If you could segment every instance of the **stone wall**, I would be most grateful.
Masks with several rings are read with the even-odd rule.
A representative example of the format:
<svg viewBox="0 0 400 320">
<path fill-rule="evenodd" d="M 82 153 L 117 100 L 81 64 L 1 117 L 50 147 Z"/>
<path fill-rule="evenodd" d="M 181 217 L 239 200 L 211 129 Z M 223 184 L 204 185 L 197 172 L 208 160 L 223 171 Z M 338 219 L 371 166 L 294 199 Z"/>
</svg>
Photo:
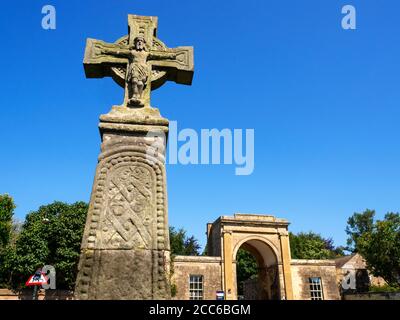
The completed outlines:
<svg viewBox="0 0 400 320">
<path fill-rule="evenodd" d="M 243 281 L 243 299 L 248 300 L 258 300 L 260 295 L 260 291 L 262 290 L 258 277 L 254 279 L 250 279 Z"/>
<path fill-rule="evenodd" d="M 400 292 L 371 292 L 371 293 L 351 294 L 344 294 L 343 296 L 343 300 L 400 300 Z"/>
<path fill-rule="evenodd" d="M 204 300 L 215 300 L 217 291 L 222 289 L 222 262 L 220 257 L 192 256 L 175 256 L 173 260 L 171 285 L 176 287 L 176 295 L 172 298 L 175 300 L 189 300 L 189 281 L 190 275 L 203 275 Z"/>
<path fill-rule="evenodd" d="M 336 276 L 336 268 L 334 260 L 292 260 L 291 265 L 294 296 L 294 300 L 310 300 L 309 278 L 314 277 L 320 277 L 322 282 L 322 287 L 324 300 L 339 300 L 340 296 Z"/>
<path fill-rule="evenodd" d="M 65 290 L 50 290 L 44 291 L 46 290 L 41 289 L 38 294 L 38 300 L 73 300 L 73 292 Z M 13 291 L 6 289 L 0 289 L 0 300 L 32 300 L 33 289 L 26 289 L 18 291 Z"/>
</svg>

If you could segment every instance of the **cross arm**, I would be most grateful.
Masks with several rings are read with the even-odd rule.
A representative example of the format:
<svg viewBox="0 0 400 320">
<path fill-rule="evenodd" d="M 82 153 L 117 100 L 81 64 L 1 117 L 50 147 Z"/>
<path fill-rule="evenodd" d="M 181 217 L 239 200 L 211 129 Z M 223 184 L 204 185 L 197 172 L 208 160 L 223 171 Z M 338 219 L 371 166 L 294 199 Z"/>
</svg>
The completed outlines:
<svg viewBox="0 0 400 320">
<path fill-rule="evenodd" d="M 152 65 L 157 68 L 166 69 L 168 72 L 168 80 L 177 82 L 175 83 L 190 85 L 192 81 L 194 70 L 193 51 L 193 47 L 178 47 L 173 49 L 161 50 L 151 50 L 149 56 L 152 61 Z"/>
<path fill-rule="evenodd" d="M 127 56 L 129 53 L 128 47 L 126 46 L 110 43 L 99 40 L 89 38 L 87 40 L 84 59 L 84 65 L 85 73 L 87 78 L 100 78 L 108 76 L 111 76 L 111 67 L 115 67 L 119 65 L 125 66 L 128 62 Z"/>
</svg>

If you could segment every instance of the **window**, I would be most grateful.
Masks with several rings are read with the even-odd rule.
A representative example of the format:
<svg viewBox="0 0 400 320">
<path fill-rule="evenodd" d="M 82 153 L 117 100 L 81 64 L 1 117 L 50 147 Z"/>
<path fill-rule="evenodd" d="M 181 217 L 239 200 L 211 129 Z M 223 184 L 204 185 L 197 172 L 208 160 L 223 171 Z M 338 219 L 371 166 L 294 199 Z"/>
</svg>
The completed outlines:
<svg viewBox="0 0 400 320">
<path fill-rule="evenodd" d="M 201 275 L 190 275 L 189 287 L 190 289 L 190 300 L 203 300 L 203 276 Z"/>
<path fill-rule="evenodd" d="M 323 294 L 321 278 L 317 277 L 312 277 L 314 278 L 309 278 L 310 292 L 311 300 L 323 300 Z"/>
</svg>

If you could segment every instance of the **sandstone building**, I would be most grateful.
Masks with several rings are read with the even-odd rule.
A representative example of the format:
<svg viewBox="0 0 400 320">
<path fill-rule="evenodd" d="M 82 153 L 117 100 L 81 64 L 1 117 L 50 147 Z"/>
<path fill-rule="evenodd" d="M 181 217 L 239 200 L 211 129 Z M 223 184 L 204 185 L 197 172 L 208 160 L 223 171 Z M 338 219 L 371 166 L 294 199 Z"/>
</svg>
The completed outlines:
<svg viewBox="0 0 400 320">
<path fill-rule="evenodd" d="M 273 216 L 249 214 L 236 214 L 232 216 L 222 216 L 214 222 L 207 225 L 207 246 L 208 256 L 174 256 L 172 267 L 172 285 L 176 292 L 174 299 L 216 299 L 217 292 L 223 292 L 225 299 L 230 300 L 238 299 L 238 287 L 236 279 L 236 256 L 239 249 L 244 249 L 252 254 L 256 258 L 259 268 L 258 279 L 247 281 L 244 285 L 244 299 L 331 300 L 340 299 L 336 265 L 335 260 L 299 260 L 291 259 L 288 229 L 289 222 L 284 219 L 280 219 Z"/>
</svg>

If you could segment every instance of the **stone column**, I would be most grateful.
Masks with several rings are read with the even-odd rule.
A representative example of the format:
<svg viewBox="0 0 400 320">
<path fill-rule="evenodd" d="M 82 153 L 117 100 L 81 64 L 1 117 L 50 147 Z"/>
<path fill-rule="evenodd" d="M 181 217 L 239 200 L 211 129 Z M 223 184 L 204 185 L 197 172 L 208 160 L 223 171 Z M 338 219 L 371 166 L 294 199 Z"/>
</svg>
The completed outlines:
<svg viewBox="0 0 400 320">
<path fill-rule="evenodd" d="M 234 276 L 232 256 L 232 231 L 223 231 L 223 252 L 224 274 L 224 284 L 225 296 L 226 300 L 232 300 L 236 299 L 235 294 L 235 285 L 234 280 L 235 282 Z"/>
<path fill-rule="evenodd" d="M 288 232 L 285 229 L 285 231 L 279 233 L 280 239 L 281 248 L 282 260 L 283 275 L 284 279 L 285 289 L 286 300 L 293 300 L 293 289 L 292 285 L 291 264 L 290 249 Z"/>
<path fill-rule="evenodd" d="M 82 244 L 75 294 L 76 299 L 170 299 L 169 272 L 170 248 L 169 242 L 165 161 L 165 144 L 168 131 L 168 120 L 161 117 L 157 109 L 150 108 L 132 109 L 125 107 L 114 106 L 111 112 L 101 116 L 99 126 L 102 140 L 101 151 L 98 162 Z M 159 134 L 153 132 L 164 132 L 165 139 Z"/>
</svg>

